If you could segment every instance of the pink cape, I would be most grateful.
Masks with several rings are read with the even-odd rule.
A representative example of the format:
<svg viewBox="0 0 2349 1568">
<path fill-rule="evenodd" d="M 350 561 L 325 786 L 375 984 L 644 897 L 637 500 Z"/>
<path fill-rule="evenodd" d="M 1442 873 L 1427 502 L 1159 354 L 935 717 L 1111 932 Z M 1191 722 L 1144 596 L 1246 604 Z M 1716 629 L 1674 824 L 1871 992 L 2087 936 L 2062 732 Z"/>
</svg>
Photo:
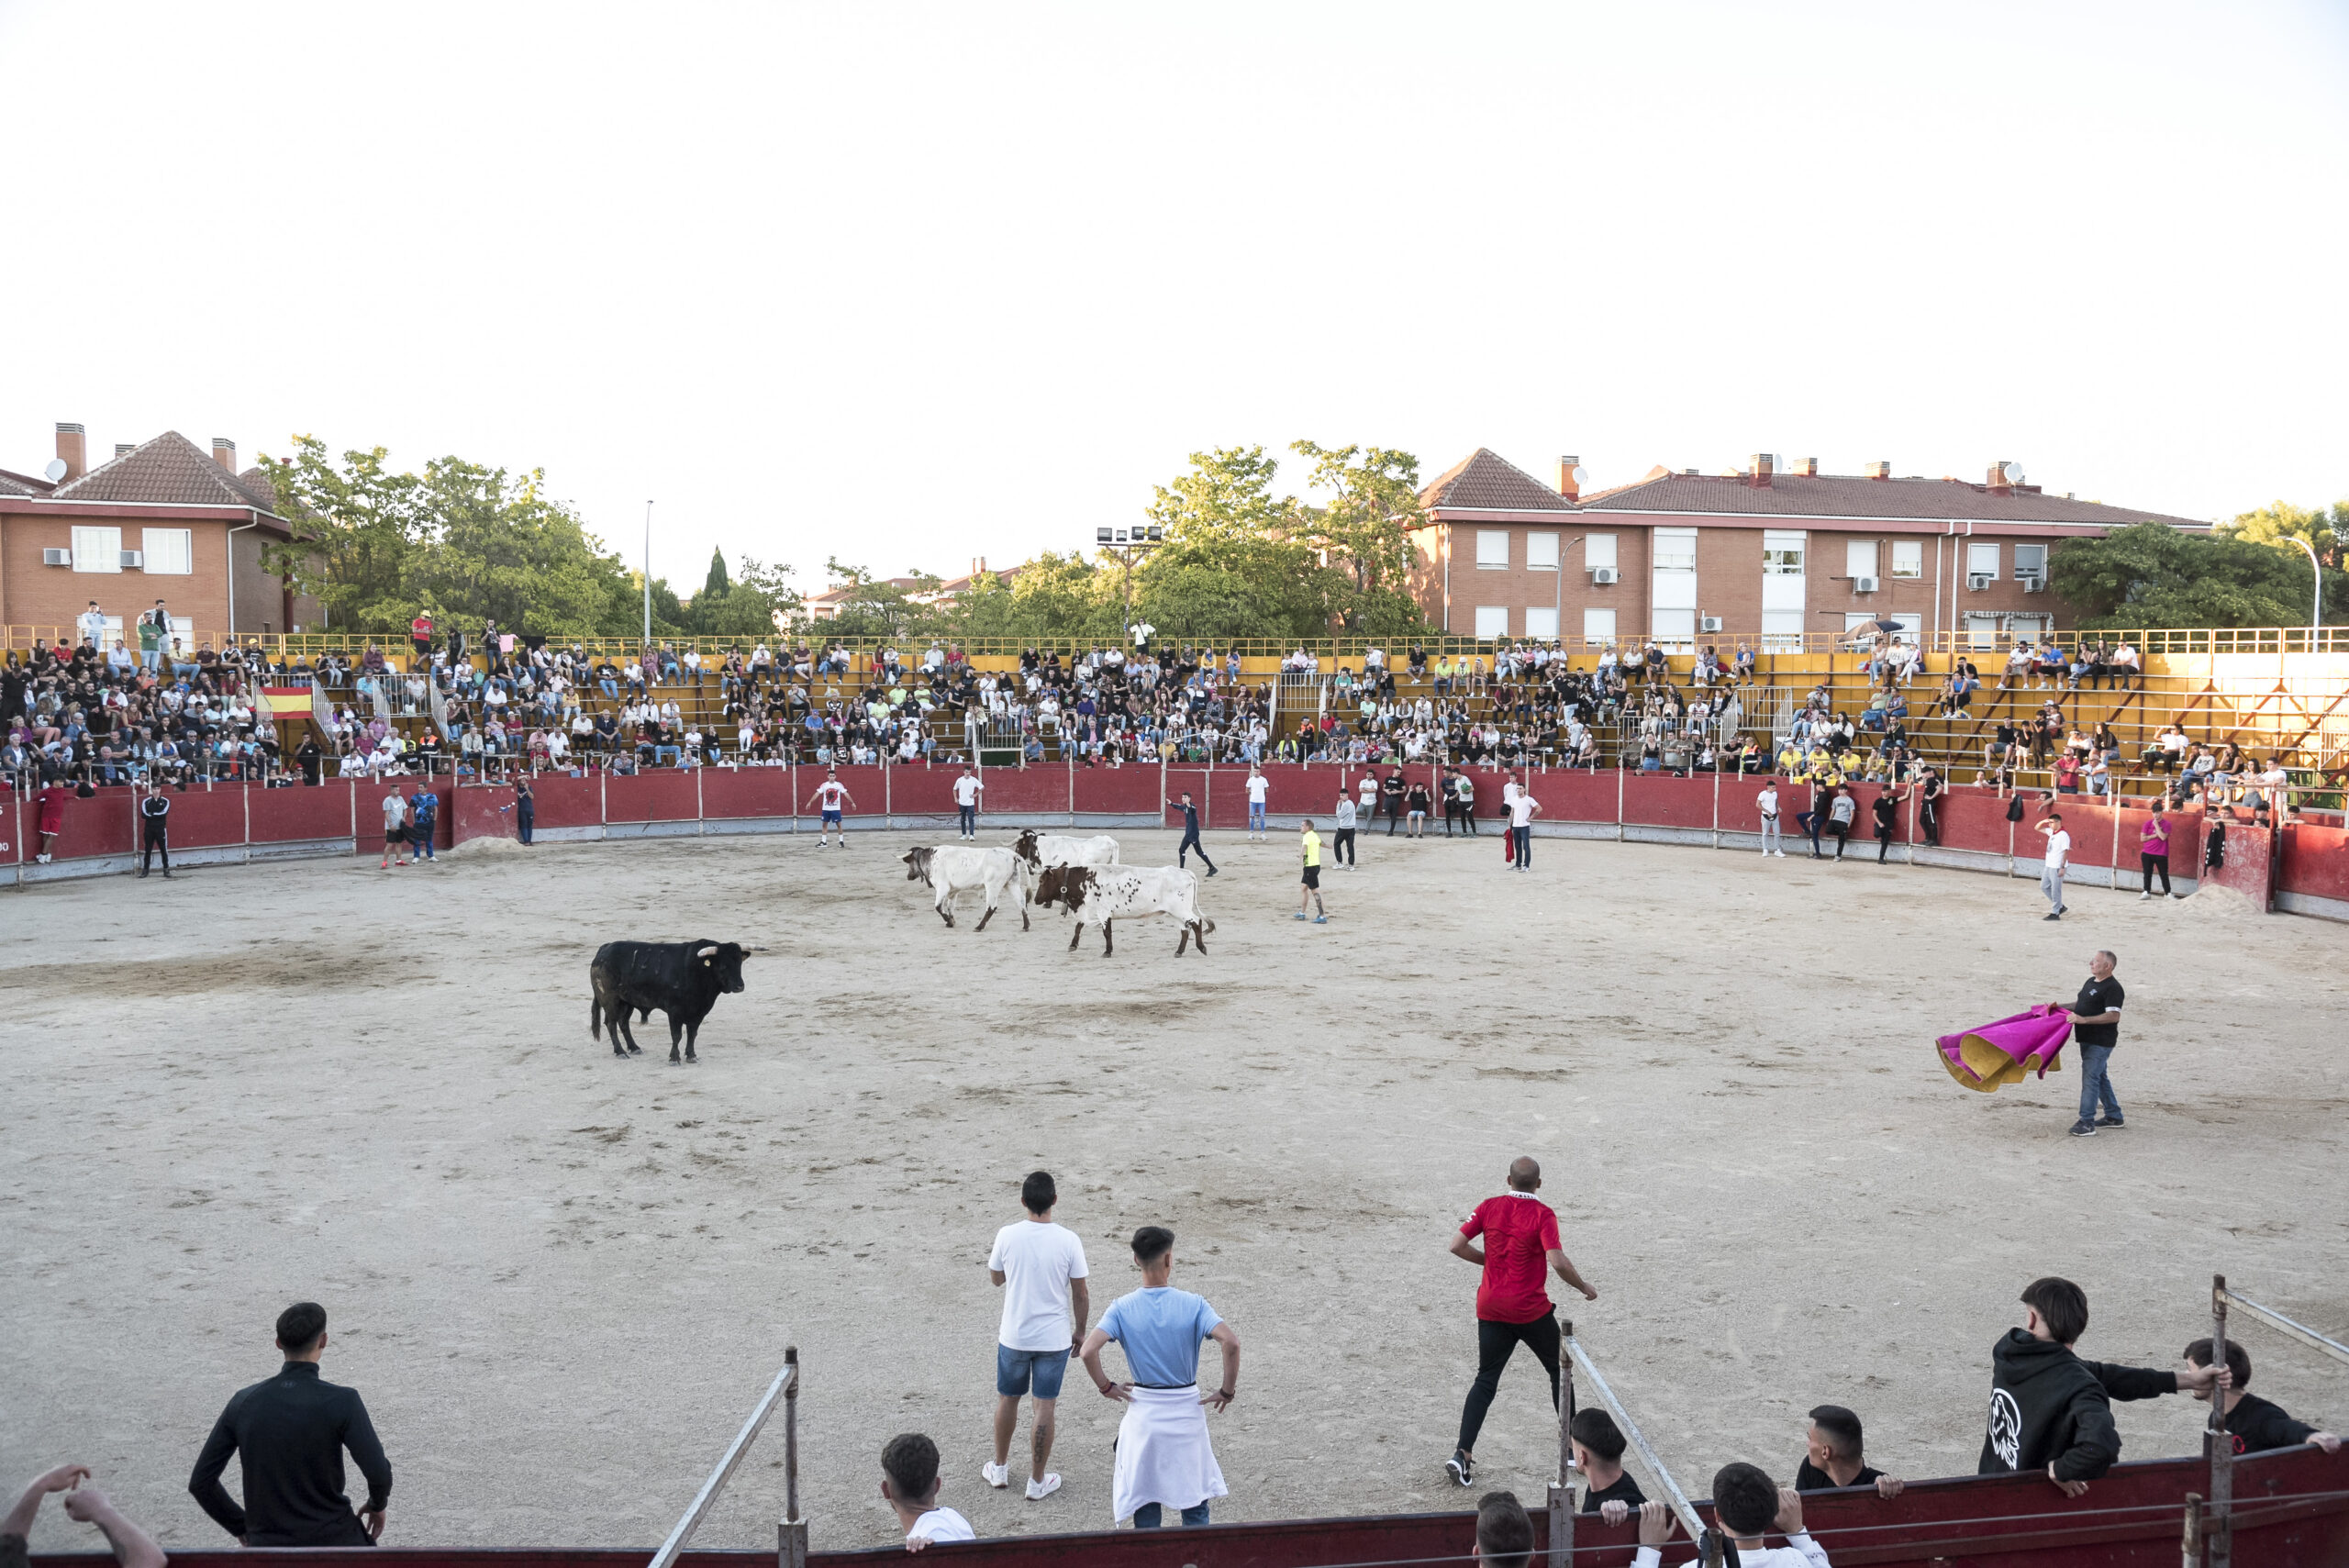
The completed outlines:
<svg viewBox="0 0 2349 1568">
<path fill-rule="evenodd" d="M 2060 1070 L 2059 1053 L 2071 1030 L 2070 1015 L 2063 1009 L 2041 1004 L 2021 1014 L 1938 1038 L 1938 1052 L 1944 1067 L 1957 1083 L 1979 1092 L 1994 1092 L 2003 1084 L 2021 1082 L 2035 1069 L 2042 1078 L 2049 1070 Z"/>
</svg>

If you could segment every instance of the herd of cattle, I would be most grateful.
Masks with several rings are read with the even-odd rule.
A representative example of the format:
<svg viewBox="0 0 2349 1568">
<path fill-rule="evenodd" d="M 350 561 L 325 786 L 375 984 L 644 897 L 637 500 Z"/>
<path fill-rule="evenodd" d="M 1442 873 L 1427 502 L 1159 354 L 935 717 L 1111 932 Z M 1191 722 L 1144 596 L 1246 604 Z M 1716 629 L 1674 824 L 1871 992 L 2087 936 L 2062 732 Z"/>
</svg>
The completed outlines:
<svg viewBox="0 0 2349 1568">
<path fill-rule="evenodd" d="M 1114 921 L 1166 916 L 1182 926 L 1177 957 L 1217 928 L 1197 907 L 1197 876 L 1180 867 L 1135 868 L 1120 865 L 1115 839 L 1040 834 L 1030 828 L 1007 848 L 940 845 L 909 849 L 902 858 L 908 879 L 931 888 L 934 907 L 949 928 L 954 927 L 954 904 L 959 895 L 977 893 L 984 900 L 980 931 L 1002 905 L 1016 896 L 1024 930 L 1028 929 L 1030 906 L 1059 906 L 1077 918 L 1069 947 L 1074 951 L 1088 926 L 1101 930 L 1105 958 L 1114 951 Z M 656 1008 L 667 1018 L 672 1039 L 671 1063 L 696 1062 L 695 1038 L 720 995 L 743 992 L 742 962 L 758 949 L 703 939 L 681 942 L 615 941 L 603 944 L 591 962 L 591 1037 L 609 1039 L 615 1057 L 641 1054 L 629 1024 L 631 1012 L 642 1022 Z"/>
</svg>

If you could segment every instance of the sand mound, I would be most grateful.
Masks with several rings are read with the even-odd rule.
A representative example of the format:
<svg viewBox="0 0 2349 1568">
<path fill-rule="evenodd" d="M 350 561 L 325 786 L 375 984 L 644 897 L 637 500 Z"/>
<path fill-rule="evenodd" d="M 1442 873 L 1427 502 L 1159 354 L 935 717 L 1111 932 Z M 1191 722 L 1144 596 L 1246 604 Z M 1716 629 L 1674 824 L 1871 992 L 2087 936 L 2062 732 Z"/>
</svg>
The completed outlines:
<svg viewBox="0 0 2349 1568">
<path fill-rule="evenodd" d="M 466 840 L 446 852 L 451 855 L 468 858 L 518 854 L 524 848 L 517 839 L 498 837 L 484 837 Z"/>
<path fill-rule="evenodd" d="M 2184 913 L 2204 919 L 2238 920 L 2259 917 L 2266 914 L 2249 895 L 2236 889 L 2204 881 L 2194 894 L 2182 901 L 2180 906 Z"/>
</svg>

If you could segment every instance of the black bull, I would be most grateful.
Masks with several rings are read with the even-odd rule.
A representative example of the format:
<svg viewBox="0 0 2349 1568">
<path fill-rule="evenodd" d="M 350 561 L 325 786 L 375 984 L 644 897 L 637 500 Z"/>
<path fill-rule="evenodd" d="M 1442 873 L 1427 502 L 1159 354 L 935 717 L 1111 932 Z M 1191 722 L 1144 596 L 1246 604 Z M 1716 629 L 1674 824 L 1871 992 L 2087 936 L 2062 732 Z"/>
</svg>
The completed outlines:
<svg viewBox="0 0 2349 1568">
<path fill-rule="evenodd" d="M 683 1040 L 683 1061 L 696 1062 L 695 1042 L 699 1024 L 707 1017 L 719 995 L 743 991 L 742 963 L 748 951 L 737 942 L 718 943 L 704 940 L 676 942 L 613 941 L 601 946 L 591 963 L 591 1034 L 599 1038 L 607 1024 L 615 1056 L 640 1053 L 629 1025 L 629 1011 L 662 1010 L 672 1033 L 671 1063 L 680 1062 L 679 1043 Z"/>
</svg>

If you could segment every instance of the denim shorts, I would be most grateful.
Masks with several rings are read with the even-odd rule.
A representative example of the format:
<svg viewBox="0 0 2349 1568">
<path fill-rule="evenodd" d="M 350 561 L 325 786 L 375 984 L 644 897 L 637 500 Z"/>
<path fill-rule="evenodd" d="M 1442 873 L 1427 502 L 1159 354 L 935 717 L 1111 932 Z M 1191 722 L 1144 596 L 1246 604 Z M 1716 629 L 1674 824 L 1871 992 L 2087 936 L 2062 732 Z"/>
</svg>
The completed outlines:
<svg viewBox="0 0 2349 1568">
<path fill-rule="evenodd" d="M 1065 1346 L 1054 1351 L 1018 1351 L 998 1344 L 996 1371 L 997 1393 L 1006 1397 L 1017 1397 L 1030 1393 L 1032 1376 L 1033 1395 L 1037 1399 L 1057 1399 L 1061 1390 L 1071 1350 Z"/>
</svg>

